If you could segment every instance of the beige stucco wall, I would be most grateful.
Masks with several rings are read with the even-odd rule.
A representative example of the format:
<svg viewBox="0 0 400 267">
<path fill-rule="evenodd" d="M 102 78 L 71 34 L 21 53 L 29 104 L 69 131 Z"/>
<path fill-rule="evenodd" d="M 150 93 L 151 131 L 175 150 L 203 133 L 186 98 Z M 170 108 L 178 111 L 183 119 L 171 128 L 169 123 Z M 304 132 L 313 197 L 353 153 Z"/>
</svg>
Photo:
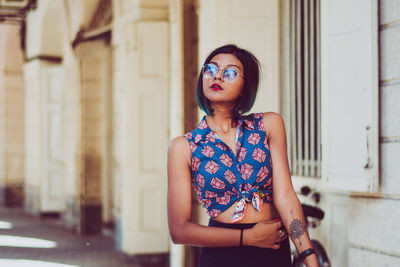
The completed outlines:
<svg viewBox="0 0 400 267">
<path fill-rule="evenodd" d="M 24 85 L 22 67 L 23 69 L 23 55 L 20 43 L 19 34 L 20 27 L 17 25 L 0 25 L 0 35 L 2 51 L 0 51 L 0 145 L 0 184 L 1 190 L 18 190 L 18 196 L 10 196 L 3 191 L 2 201 L 9 202 L 5 198 L 10 197 L 15 199 L 18 203 L 23 201 L 22 194 L 24 175 Z M 14 201 L 10 199 L 10 204 Z"/>
<path fill-rule="evenodd" d="M 81 116 L 81 102 L 79 62 L 71 45 L 71 43 L 74 39 L 82 24 L 82 16 L 77 15 L 85 12 L 78 1 L 68 1 L 68 4 L 63 11 L 65 15 L 65 22 L 63 26 L 65 30 L 65 35 L 63 53 L 63 60 L 62 64 L 65 71 L 65 85 L 64 98 L 65 102 L 64 117 L 65 128 L 64 137 L 64 149 L 65 165 L 64 174 L 66 178 L 65 183 L 66 211 L 63 217 L 67 227 L 76 230 L 79 224 L 78 203 L 79 194 L 77 194 L 79 187 L 78 178 L 81 172 L 81 124 L 79 123 Z"/>
</svg>

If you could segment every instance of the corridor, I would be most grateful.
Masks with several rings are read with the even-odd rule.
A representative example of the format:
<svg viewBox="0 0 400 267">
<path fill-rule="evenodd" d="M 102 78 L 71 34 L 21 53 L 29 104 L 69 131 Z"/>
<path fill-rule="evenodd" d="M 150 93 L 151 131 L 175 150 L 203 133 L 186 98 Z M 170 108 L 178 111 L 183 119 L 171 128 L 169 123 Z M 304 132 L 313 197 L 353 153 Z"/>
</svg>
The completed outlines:
<svg viewBox="0 0 400 267">
<path fill-rule="evenodd" d="M 163 265 L 155 264 L 140 264 L 135 260 L 124 255 L 115 249 L 114 239 L 108 235 L 104 235 L 82 236 L 63 227 L 60 220 L 52 218 L 40 218 L 30 215 L 19 209 L 0 206 L 0 266 L 27 267 L 106 267 L 120 266 L 147 267 L 160 267 Z M 151 257 L 146 261 L 151 263 Z"/>
</svg>

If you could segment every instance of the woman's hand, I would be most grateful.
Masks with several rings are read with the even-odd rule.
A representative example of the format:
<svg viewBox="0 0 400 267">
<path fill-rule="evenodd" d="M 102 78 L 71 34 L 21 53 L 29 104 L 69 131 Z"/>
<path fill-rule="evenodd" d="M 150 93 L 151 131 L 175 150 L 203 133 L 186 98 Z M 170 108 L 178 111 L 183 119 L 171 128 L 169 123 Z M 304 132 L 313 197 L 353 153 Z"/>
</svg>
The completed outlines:
<svg viewBox="0 0 400 267">
<path fill-rule="evenodd" d="M 284 229 L 281 221 L 269 221 L 265 220 L 256 224 L 253 228 L 244 230 L 243 235 L 243 244 L 249 246 L 254 246 L 266 248 L 279 249 L 280 247 L 279 241 L 280 242 L 287 238 L 287 235 Z"/>
</svg>

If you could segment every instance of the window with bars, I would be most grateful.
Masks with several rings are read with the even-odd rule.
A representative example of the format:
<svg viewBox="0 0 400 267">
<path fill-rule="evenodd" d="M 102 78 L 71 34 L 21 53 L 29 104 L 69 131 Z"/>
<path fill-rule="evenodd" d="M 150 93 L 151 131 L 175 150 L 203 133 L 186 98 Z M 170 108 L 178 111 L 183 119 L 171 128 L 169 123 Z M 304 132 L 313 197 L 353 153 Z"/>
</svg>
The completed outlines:
<svg viewBox="0 0 400 267">
<path fill-rule="evenodd" d="M 290 135 L 290 155 L 291 171 L 292 175 L 315 177 L 321 177 L 321 109 L 320 66 L 320 0 L 290 0 L 290 75 L 290 126 L 291 130 Z"/>
</svg>

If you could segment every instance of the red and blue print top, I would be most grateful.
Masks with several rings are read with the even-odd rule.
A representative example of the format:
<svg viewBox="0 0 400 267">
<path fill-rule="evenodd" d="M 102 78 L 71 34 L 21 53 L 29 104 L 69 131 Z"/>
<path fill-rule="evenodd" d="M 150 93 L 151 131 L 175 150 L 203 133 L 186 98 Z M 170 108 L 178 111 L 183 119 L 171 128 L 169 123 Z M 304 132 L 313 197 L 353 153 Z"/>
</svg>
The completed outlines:
<svg viewBox="0 0 400 267">
<path fill-rule="evenodd" d="M 235 213 L 232 218 L 232 222 L 236 222 L 243 218 L 246 210 L 246 202 L 251 202 L 258 211 L 262 211 L 262 202 L 272 202 L 272 170 L 269 140 L 265 132 L 264 126 L 262 121 L 263 113 L 258 113 L 239 117 L 236 132 L 236 156 L 228 145 L 226 145 L 218 135 L 210 129 L 204 116 L 199 125 L 195 130 L 188 132 L 185 136 L 190 145 L 192 155 L 191 162 L 192 184 L 197 195 L 198 200 L 206 209 L 211 218 L 217 216 L 238 201 Z"/>
</svg>

